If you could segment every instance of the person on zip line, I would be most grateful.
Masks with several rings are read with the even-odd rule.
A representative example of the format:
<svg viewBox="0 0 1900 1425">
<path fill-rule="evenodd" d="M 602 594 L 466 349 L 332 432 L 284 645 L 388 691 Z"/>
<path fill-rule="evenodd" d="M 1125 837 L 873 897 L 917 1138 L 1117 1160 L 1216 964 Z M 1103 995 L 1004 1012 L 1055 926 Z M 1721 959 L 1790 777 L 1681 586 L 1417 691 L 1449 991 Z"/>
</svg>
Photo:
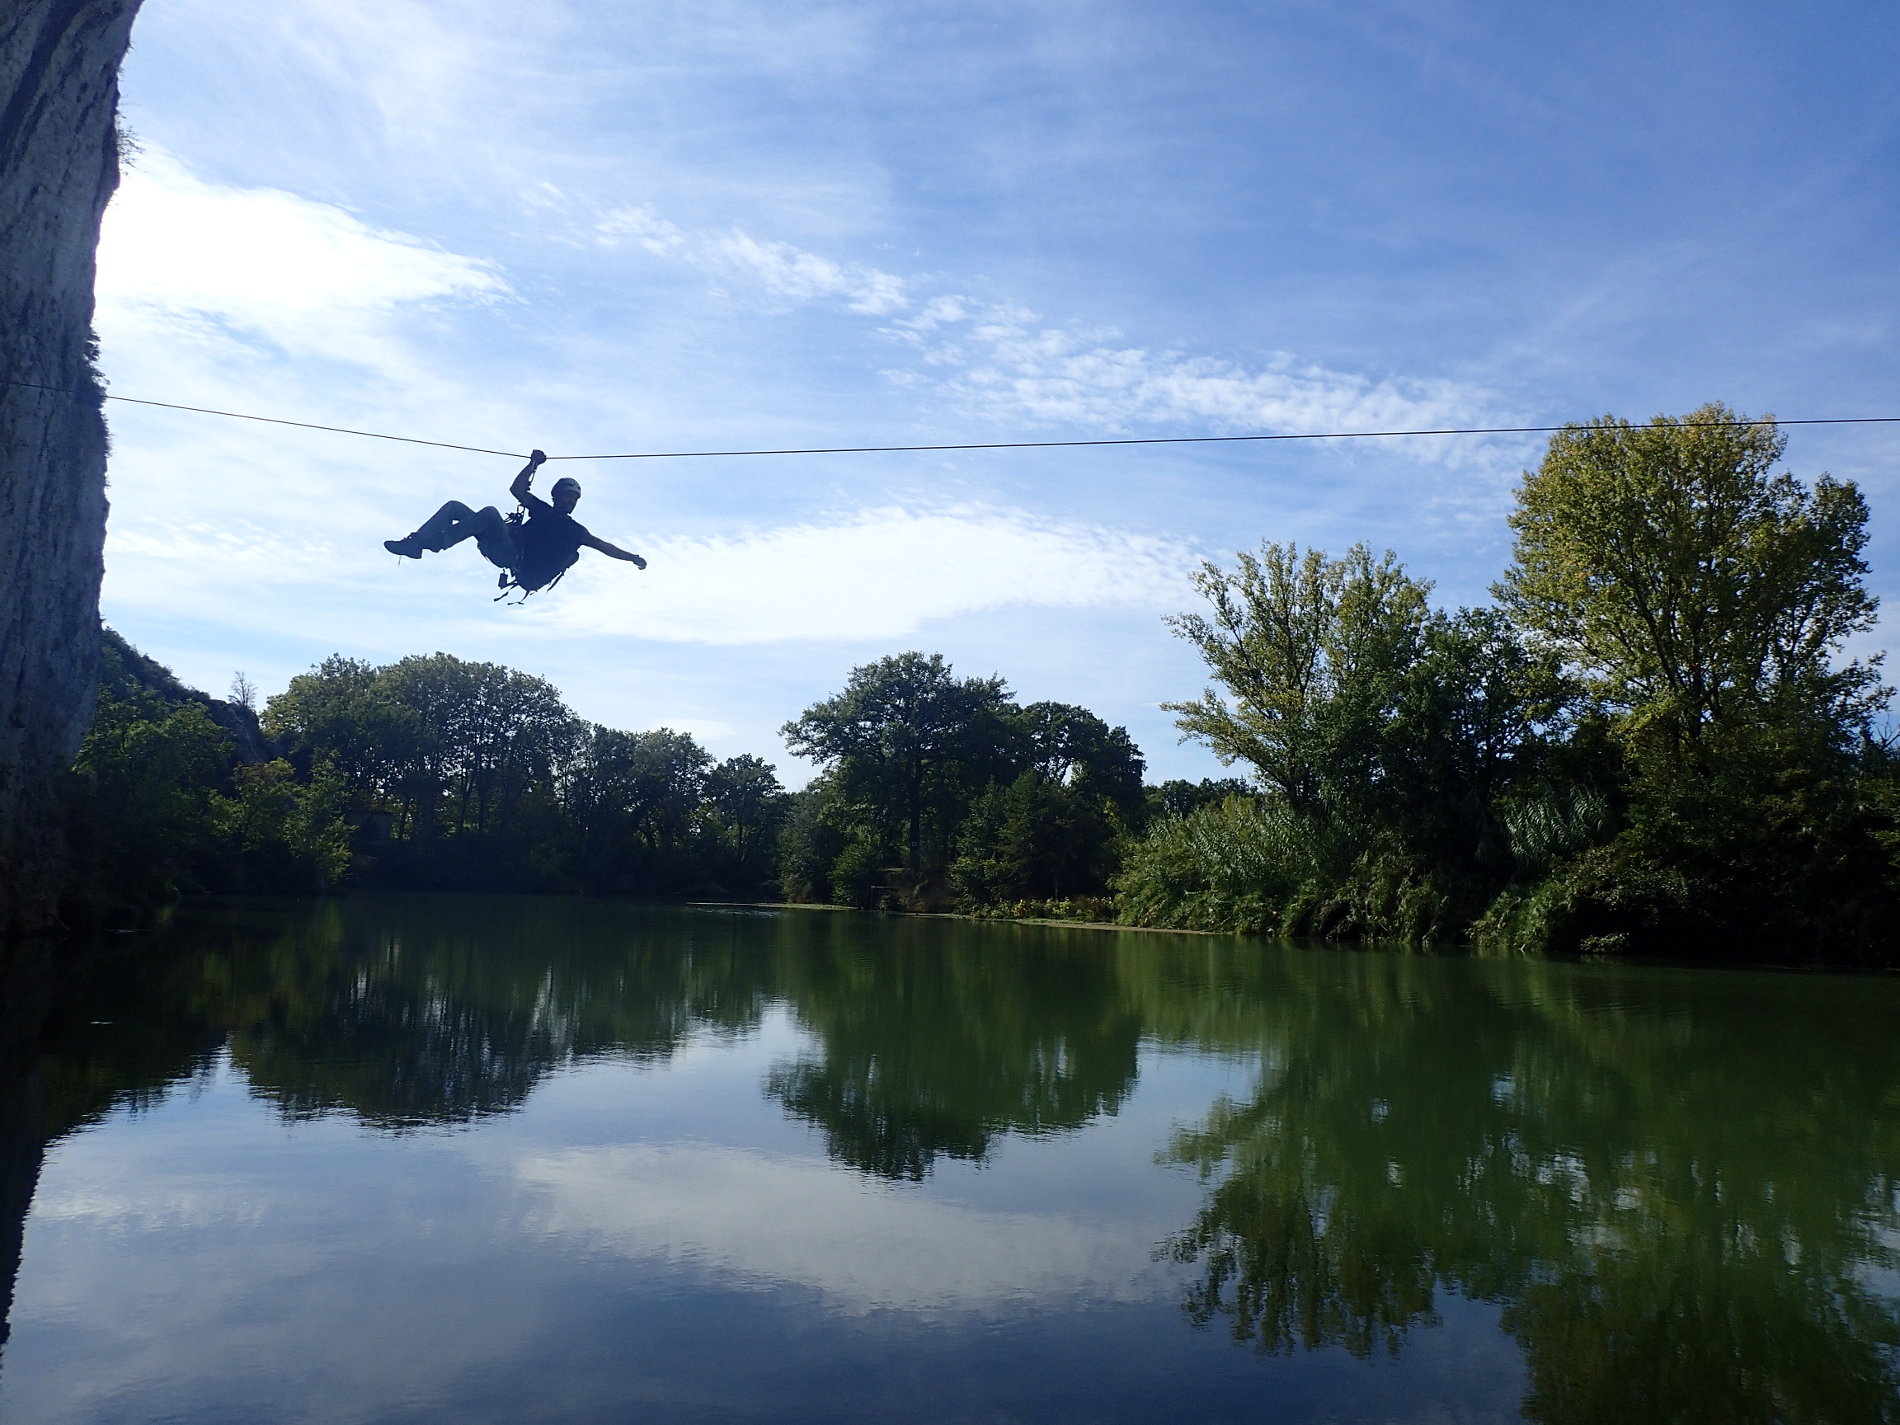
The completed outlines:
<svg viewBox="0 0 1900 1425">
<path fill-rule="evenodd" d="M 411 535 L 383 543 L 386 550 L 403 557 L 419 559 L 424 552 L 440 552 L 473 536 L 482 555 L 503 571 L 498 583 L 504 591 L 517 588 L 525 595 L 554 585 L 578 559 L 581 548 L 590 548 L 645 569 L 646 560 L 594 535 L 571 516 L 582 492 L 579 481 L 564 476 L 553 485 L 550 501 L 539 498 L 530 489 L 533 476 L 547 457 L 537 448 L 511 484 L 511 493 L 527 513 L 505 517 L 492 505 L 477 511 L 454 499 L 446 503 Z"/>
</svg>

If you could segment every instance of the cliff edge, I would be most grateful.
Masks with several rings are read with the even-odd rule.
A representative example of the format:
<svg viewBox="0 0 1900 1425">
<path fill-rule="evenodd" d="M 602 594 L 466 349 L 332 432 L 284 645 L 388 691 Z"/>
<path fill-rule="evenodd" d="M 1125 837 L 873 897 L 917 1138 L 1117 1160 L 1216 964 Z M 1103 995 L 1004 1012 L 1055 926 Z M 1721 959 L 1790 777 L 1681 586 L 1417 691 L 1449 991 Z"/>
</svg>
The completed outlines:
<svg viewBox="0 0 1900 1425">
<path fill-rule="evenodd" d="M 98 653 L 98 603 L 106 509 L 104 492 L 107 436 L 93 359 L 94 269 L 101 216 L 118 180 L 118 74 L 140 0 L 11 0 L 0 8 L 0 633 L 0 948 L 51 927 L 64 872 L 57 795 L 90 716 Z"/>
</svg>

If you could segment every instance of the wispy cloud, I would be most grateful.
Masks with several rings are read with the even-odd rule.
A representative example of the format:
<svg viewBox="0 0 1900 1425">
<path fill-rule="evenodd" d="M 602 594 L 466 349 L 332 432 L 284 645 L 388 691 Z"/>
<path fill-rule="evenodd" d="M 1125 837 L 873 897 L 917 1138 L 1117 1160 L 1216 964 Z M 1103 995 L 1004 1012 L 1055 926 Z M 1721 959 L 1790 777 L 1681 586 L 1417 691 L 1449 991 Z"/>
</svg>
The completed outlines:
<svg viewBox="0 0 1900 1425">
<path fill-rule="evenodd" d="M 894 324 L 886 330 L 918 353 L 917 365 L 890 374 L 903 385 L 940 381 L 950 397 L 983 414 L 1120 433 L 1159 427 L 1187 427 L 1211 433 L 1293 433 L 1414 428 L 1479 423 L 1497 404 L 1488 390 L 1442 379 L 1367 376 L 1302 361 L 1291 353 L 1276 353 L 1258 370 L 1228 359 L 1124 344 L 1117 331 L 1063 326 L 1021 308 L 976 306 L 966 298 L 952 297 L 933 303 L 916 320 Z M 1471 452 L 1470 444 L 1432 448 L 1433 458 L 1456 459 Z"/>
<path fill-rule="evenodd" d="M 1105 526 L 1049 522 L 1015 509 L 887 507 L 730 536 L 628 540 L 651 561 L 648 573 L 588 554 L 555 592 L 534 600 L 534 614 L 555 610 L 564 636 L 624 635 L 672 643 L 712 645 L 845 642 L 906 638 L 955 615 L 1010 607 L 1175 609 L 1189 596 L 1185 577 L 1197 553 L 1180 542 Z M 267 617 L 281 632 L 317 638 L 356 608 L 364 619 L 389 598 L 392 573 L 375 529 L 362 526 L 361 515 L 338 513 L 358 535 L 350 541 L 235 515 L 219 520 L 198 514 L 114 532 L 110 555 L 119 598 L 160 599 L 176 614 L 225 617 L 241 603 L 250 617 Z M 495 574 L 471 546 L 430 557 L 425 578 L 403 585 L 410 615 L 419 619 L 452 618 L 485 608 Z M 313 602 L 311 592 L 324 585 L 328 597 Z"/>
<path fill-rule="evenodd" d="M 791 306 L 823 301 L 839 302 L 852 312 L 883 317 L 908 306 L 907 282 L 896 275 L 869 266 L 835 261 L 782 241 L 763 239 L 736 228 L 717 232 L 689 232 L 657 214 L 650 205 L 632 205 L 606 214 L 594 226 L 599 240 L 612 246 L 629 241 L 651 254 L 685 261 L 719 278 L 750 284 L 775 300 Z"/>
<path fill-rule="evenodd" d="M 1500 404 L 1487 388 L 1442 378 L 1366 374 L 1334 369 L 1277 351 L 1253 368 L 1231 358 L 1129 344 L 1118 330 L 1052 319 L 1023 306 L 930 290 L 929 280 L 835 259 L 737 229 L 691 232 L 659 214 L 650 203 L 616 208 L 593 223 L 594 240 L 692 266 L 709 275 L 731 296 L 783 311 L 806 304 L 833 304 L 860 315 L 887 319 L 874 330 L 909 356 L 881 373 L 889 383 L 968 415 L 999 422 L 1085 429 L 1114 434 L 1159 430 L 1235 434 L 1433 428 L 1487 423 Z M 1413 446 L 1411 454 L 1451 464 L 1493 460 L 1493 452 L 1470 441 L 1436 440 Z"/>
<path fill-rule="evenodd" d="M 495 75 L 509 73 L 511 60 L 523 52 L 525 35 L 549 28 L 548 7 L 470 3 L 449 11 L 427 0 L 282 0 L 260 12 L 248 12 L 233 39 L 250 49 L 288 59 L 285 72 L 317 78 L 330 96 L 350 96 L 390 139 L 427 148 L 466 133 L 471 118 L 493 107 Z M 230 22 L 215 5 L 203 20 Z"/>
</svg>

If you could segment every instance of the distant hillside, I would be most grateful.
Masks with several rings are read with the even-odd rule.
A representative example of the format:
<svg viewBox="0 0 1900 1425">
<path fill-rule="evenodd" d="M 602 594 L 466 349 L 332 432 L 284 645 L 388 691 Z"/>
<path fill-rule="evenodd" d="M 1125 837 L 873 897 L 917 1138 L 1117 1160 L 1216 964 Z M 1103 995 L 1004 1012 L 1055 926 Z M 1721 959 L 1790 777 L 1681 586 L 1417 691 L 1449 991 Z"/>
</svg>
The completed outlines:
<svg viewBox="0 0 1900 1425">
<path fill-rule="evenodd" d="M 243 704 L 217 699 L 180 681 L 171 670 L 140 651 L 109 626 L 101 626 L 100 695 L 126 699 L 142 692 L 172 704 L 195 703 L 205 708 L 209 717 L 233 739 L 240 762 L 261 764 L 275 756 L 262 732 L 256 712 Z"/>
</svg>

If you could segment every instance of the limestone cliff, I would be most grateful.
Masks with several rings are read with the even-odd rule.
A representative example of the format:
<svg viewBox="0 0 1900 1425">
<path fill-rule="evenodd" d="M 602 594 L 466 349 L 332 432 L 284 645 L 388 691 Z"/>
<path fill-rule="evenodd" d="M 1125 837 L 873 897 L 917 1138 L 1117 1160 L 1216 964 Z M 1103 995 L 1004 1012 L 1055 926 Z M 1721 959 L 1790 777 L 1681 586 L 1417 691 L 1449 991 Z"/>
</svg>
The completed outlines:
<svg viewBox="0 0 1900 1425">
<path fill-rule="evenodd" d="M 56 792 L 90 716 L 98 643 L 98 593 L 102 570 L 107 440 L 99 386 L 91 366 L 94 265 L 100 218 L 117 182 L 117 76 L 140 0 L 3 0 L 0 9 L 0 727 L 0 946 L 49 926 L 62 875 Z"/>
</svg>

